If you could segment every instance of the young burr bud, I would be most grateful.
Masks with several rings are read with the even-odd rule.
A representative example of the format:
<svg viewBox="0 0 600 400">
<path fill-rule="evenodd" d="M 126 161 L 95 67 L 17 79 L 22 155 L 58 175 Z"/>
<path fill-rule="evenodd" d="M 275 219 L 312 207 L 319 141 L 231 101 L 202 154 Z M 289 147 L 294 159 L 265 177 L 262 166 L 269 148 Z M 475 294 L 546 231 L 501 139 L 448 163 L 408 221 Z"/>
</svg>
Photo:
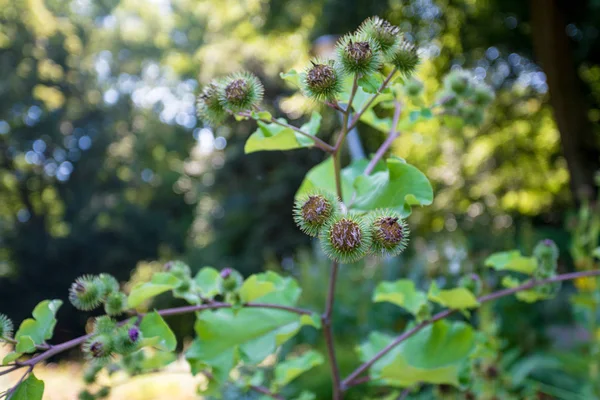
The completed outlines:
<svg viewBox="0 0 600 400">
<path fill-rule="evenodd" d="M 83 377 L 84 382 L 87 384 L 92 384 L 96 381 L 98 373 L 102 370 L 104 366 L 102 363 L 92 362 L 90 362 L 88 367 L 84 370 Z"/>
<path fill-rule="evenodd" d="M 6 315 L 2 314 L 0 314 L 0 342 L 2 342 L 2 339 L 11 339 L 12 337 L 14 326 L 12 320 L 7 317 Z"/>
<path fill-rule="evenodd" d="M 106 314 L 113 316 L 118 315 L 123 313 L 127 306 L 127 297 L 124 293 L 118 292 L 114 292 L 109 294 L 105 300 L 104 307 Z"/>
<path fill-rule="evenodd" d="M 459 287 L 465 288 L 471 292 L 476 296 L 480 295 L 482 291 L 482 283 L 480 278 L 477 274 L 473 273 L 461 278 L 458 283 Z"/>
<path fill-rule="evenodd" d="M 389 55 L 389 62 L 394 65 L 401 74 L 408 77 L 412 75 L 420 62 L 420 58 L 416 46 L 406 40 L 407 39 L 402 38 L 397 45 L 393 48 L 393 52 Z"/>
<path fill-rule="evenodd" d="M 111 317 L 107 316 L 100 316 L 95 319 L 93 332 L 97 334 L 112 334 L 117 327 L 116 323 Z"/>
<path fill-rule="evenodd" d="M 451 109 L 455 107 L 459 104 L 459 100 L 457 96 L 453 91 L 446 89 L 441 92 L 438 96 L 438 98 L 437 102 L 442 106 L 446 108 L 450 108 Z"/>
<path fill-rule="evenodd" d="M 301 231 L 310 236 L 316 237 L 321 229 L 339 210 L 339 203 L 335 195 L 324 191 L 317 192 L 302 196 L 295 201 L 294 210 L 294 220 Z"/>
<path fill-rule="evenodd" d="M 88 275 L 77 278 L 72 285 L 69 292 L 69 299 L 73 306 L 80 310 L 86 311 L 91 310 L 97 307 L 101 304 L 104 292 L 104 288 L 101 282 L 96 278 Z"/>
<path fill-rule="evenodd" d="M 213 80 L 207 85 L 203 89 L 197 100 L 197 112 L 199 119 L 208 123 L 214 126 L 220 124 L 228 115 L 226 110 L 221 103 L 219 95 L 221 83 L 217 80 Z"/>
<path fill-rule="evenodd" d="M 110 294 L 114 292 L 119 292 L 119 284 L 117 280 L 111 275 L 106 273 L 102 273 L 96 278 L 98 282 L 102 289 L 103 295 L 101 295 L 105 298 Z"/>
<path fill-rule="evenodd" d="M 387 61 L 390 54 L 394 47 L 394 46 L 398 45 L 400 38 L 400 29 L 387 21 L 376 16 L 364 21 L 358 29 L 359 33 L 375 41 Z"/>
<path fill-rule="evenodd" d="M 122 355 L 126 355 L 138 350 L 141 342 L 142 335 L 140 329 L 136 326 L 124 326 L 119 328 L 114 338 L 115 348 L 115 352 Z"/>
<path fill-rule="evenodd" d="M 328 61 L 313 60 L 310 65 L 306 70 L 302 82 L 302 87 L 305 94 L 309 97 L 319 100 L 327 100 L 334 99 L 337 94 L 341 93 L 342 89 L 342 72 L 334 62 Z"/>
<path fill-rule="evenodd" d="M 475 104 L 483 107 L 489 105 L 493 101 L 495 97 L 492 88 L 486 84 L 480 82 L 473 85 L 472 89 L 469 94 L 469 99 Z"/>
<path fill-rule="evenodd" d="M 83 351 L 89 359 L 92 359 L 102 363 L 108 361 L 112 357 L 114 349 L 114 345 L 111 336 L 107 334 L 99 334 L 93 336 L 84 343 L 83 347 Z"/>
<path fill-rule="evenodd" d="M 559 253 L 558 247 L 556 245 L 553 240 L 547 239 L 539 242 L 534 249 L 533 254 L 536 259 L 538 264 L 536 272 L 543 274 L 545 278 L 546 277 L 550 276 L 556 272 Z"/>
<path fill-rule="evenodd" d="M 359 215 L 335 215 L 320 231 L 319 237 L 323 251 L 329 258 L 342 263 L 349 263 L 357 261 L 369 253 L 372 241 L 371 234 L 363 217 Z"/>
<path fill-rule="evenodd" d="M 399 214 L 391 210 L 386 209 L 384 210 L 377 210 L 367 215 L 367 224 L 370 230 L 372 238 L 372 249 L 374 253 L 380 253 L 391 256 L 397 255 L 404 251 L 407 245 L 409 236 L 409 230 L 407 225 L 401 218 Z"/>
<path fill-rule="evenodd" d="M 382 63 L 381 53 L 376 42 L 365 35 L 360 33 L 356 34 L 350 34 L 345 36 L 337 43 L 336 50 L 336 58 L 344 73 L 349 74 L 369 75 L 377 71 Z"/>
<path fill-rule="evenodd" d="M 219 96 L 221 104 L 224 108 L 233 112 L 238 112 L 250 110 L 261 102 L 264 94 L 264 87 L 258 78 L 254 75 L 248 72 L 238 72 L 226 78 L 220 87 Z"/>
<path fill-rule="evenodd" d="M 424 86 L 422 82 L 418 80 L 414 79 L 411 79 L 406 82 L 404 86 L 404 90 L 407 96 L 412 97 L 416 97 L 420 95 L 423 91 Z"/>
<path fill-rule="evenodd" d="M 485 117 L 484 111 L 481 107 L 472 105 L 465 104 L 459 109 L 459 114 L 462 118 L 465 125 L 473 126 L 477 126 L 481 125 L 484 121 Z"/>
<path fill-rule="evenodd" d="M 444 86 L 449 90 L 459 96 L 466 94 L 470 91 L 472 84 L 472 76 L 467 72 L 463 70 L 457 70 L 449 73 L 444 79 Z"/>
<path fill-rule="evenodd" d="M 220 275 L 222 279 L 221 283 L 222 287 L 222 291 L 226 293 L 236 291 L 243 283 L 243 278 L 239 272 L 230 268 L 226 268 L 221 271 Z"/>
<path fill-rule="evenodd" d="M 96 398 L 101 399 L 108 397 L 110 394 L 110 387 L 106 386 L 102 386 L 96 393 Z"/>
<path fill-rule="evenodd" d="M 82 390 L 78 395 L 78 400 L 96 400 L 96 396 L 87 390 Z"/>
<path fill-rule="evenodd" d="M 171 261 L 166 263 L 164 267 L 165 270 L 181 280 L 186 280 L 191 278 L 191 270 L 189 266 L 185 263 L 181 261 Z"/>
</svg>

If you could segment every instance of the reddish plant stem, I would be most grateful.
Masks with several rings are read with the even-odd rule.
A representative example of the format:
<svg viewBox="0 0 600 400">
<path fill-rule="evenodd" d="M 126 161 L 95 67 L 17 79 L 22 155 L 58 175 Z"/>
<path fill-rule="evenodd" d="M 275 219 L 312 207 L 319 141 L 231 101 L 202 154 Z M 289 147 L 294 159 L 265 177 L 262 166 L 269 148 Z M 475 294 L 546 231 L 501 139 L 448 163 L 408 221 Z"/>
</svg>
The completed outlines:
<svg viewBox="0 0 600 400">
<path fill-rule="evenodd" d="M 332 382 L 333 400 L 343 400 L 343 392 L 341 386 L 341 378 L 335 352 L 335 345 L 331 318 L 333 312 L 335 297 L 335 290 L 339 265 L 338 261 L 333 261 L 332 264 L 328 290 L 325 308 L 325 312 L 321 316 L 323 326 L 323 330 L 332 376 Z M 349 130 L 348 123 L 352 107 L 352 103 L 358 87 L 358 76 L 354 75 L 353 84 L 346 109 L 343 113 L 342 129 L 334 147 L 334 150 L 332 155 L 334 164 L 334 176 L 337 195 L 341 202 L 343 200 L 343 196 L 341 180 L 341 150 L 346 136 Z"/>
<path fill-rule="evenodd" d="M 283 400 L 285 399 L 281 396 L 275 393 L 271 392 L 268 388 L 261 386 L 251 385 L 250 388 L 252 390 L 265 395 L 272 398 L 273 399 L 279 400 Z"/>
<path fill-rule="evenodd" d="M 355 114 L 353 118 L 348 127 L 348 131 L 354 128 L 360 119 L 361 116 L 368 110 L 370 106 L 373 102 L 382 92 L 387 86 L 393 77 L 396 71 L 395 67 L 388 75 L 384 81 L 383 81 L 378 90 L 365 105 L 359 112 Z"/>
<path fill-rule="evenodd" d="M 389 135 L 383 143 L 379 148 L 365 169 L 364 174 L 368 175 L 372 172 L 376 165 L 378 161 L 382 159 L 386 152 L 395 140 L 400 134 L 397 129 L 398 122 L 401 114 L 402 108 L 401 103 L 395 101 L 395 109 L 393 118 L 392 125 Z"/>
<path fill-rule="evenodd" d="M 272 123 L 291 129 L 300 134 L 312 140 L 315 146 L 320 149 L 328 153 L 333 153 L 334 149 L 333 147 L 321 139 L 304 131 L 296 126 L 280 121 L 273 117 L 269 119 L 259 118 L 260 121 L 268 123 Z M 253 118 L 251 113 L 247 112 L 240 112 L 239 115 L 245 117 L 249 118 Z"/>
<path fill-rule="evenodd" d="M 83 343 L 93 335 L 87 334 L 63 343 L 52 346 L 46 351 L 35 356 L 30 359 L 16 364 L 19 366 L 34 366 L 38 363 L 58 354 L 77 346 Z M 159 315 L 164 316 L 177 315 L 206 310 L 211 309 L 228 308 L 233 307 L 229 303 L 218 303 L 214 302 L 209 304 L 197 305 L 166 309 L 156 311 Z M 292 312 L 301 315 L 312 315 L 311 311 L 298 308 L 274 304 L 260 303 L 248 303 L 243 305 L 244 307 L 255 308 L 260 308 L 277 309 Z M 140 317 L 146 314 L 141 313 L 137 315 Z"/>
<path fill-rule="evenodd" d="M 358 367 L 346 378 L 342 381 L 342 390 L 346 390 L 350 387 L 354 385 L 355 380 L 370 367 L 397 346 L 420 331 L 427 326 L 437 321 L 445 318 L 457 311 L 449 309 L 441 312 L 435 315 L 430 319 L 422 322 L 416 325 L 412 328 L 404 332 L 369 360 Z M 505 289 L 483 296 L 478 299 L 479 303 L 483 303 L 514 294 L 520 291 L 527 290 L 539 285 L 564 281 L 585 277 L 600 276 L 600 270 L 593 270 L 591 271 L 583 271 L 558 275 L 554 277 L 541 280 L 531 280 L 517 287 Z M 361 384 L 369 380 L 361 381 Z"/>
</svg>

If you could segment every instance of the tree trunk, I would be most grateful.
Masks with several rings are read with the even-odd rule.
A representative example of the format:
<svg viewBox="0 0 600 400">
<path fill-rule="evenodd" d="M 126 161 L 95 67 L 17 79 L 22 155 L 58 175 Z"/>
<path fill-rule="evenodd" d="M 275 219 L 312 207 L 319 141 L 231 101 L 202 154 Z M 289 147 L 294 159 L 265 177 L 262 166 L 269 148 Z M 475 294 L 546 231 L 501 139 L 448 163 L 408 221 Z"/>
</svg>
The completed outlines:
<svg viewBox="0 0 600 400">
<path fill-rule="evenodd" d="M 570 183 L 573 197 L 579 202 L 585 198 L 595 197 L 594 180 L 594 175 L 600 168 L 600 152 L 593 134 L 593 128 L 587 116 L 588 106 L 581 90 L 581 83 L 575 65 L 570 41 L 565 32 L 566 24 L 557 0 L 531 0 L 531 11 L 532 33 L 535 57 L 545 72 L 549 88 L 550 100 L 559 132 L 562 145 L 563 153 L 566 159 L 570 176 Z"/>
</svg>

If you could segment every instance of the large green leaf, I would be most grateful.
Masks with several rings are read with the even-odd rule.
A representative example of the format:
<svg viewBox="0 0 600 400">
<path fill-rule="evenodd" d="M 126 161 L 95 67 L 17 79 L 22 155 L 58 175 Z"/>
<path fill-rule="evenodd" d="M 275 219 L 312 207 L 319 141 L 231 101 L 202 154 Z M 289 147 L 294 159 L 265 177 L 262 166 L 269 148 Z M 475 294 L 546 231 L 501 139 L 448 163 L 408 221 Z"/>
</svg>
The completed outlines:
<svg viewBox="0 0 600 400">
<path fill-rule="evenodd" d="M 243 308 L 239 310 L 224 309 L 203 312 L 199 315 L 195 328 L 197 335 L 196 339 L 186 353 L 186 357 L 192 366 L 193 371 L 198 371 L 206 367 L 211 367 L 215 375 L 222 380 L 226 378 L 232 368 L 240 357 L 246 362 L 253 364 L 259 363 L 269 355 L 275 352 L 276 348 L 296 334 L 303 325 L 314 325 L 314 321 L 309 316 L 300 316 L 294 313 L 283 310 L 260 308 Z"/>
<path fill-rule="evenodd" d="M 415 289 L 414 281 L 406 280 L 399 280 L 394 282 L 382 282 L 377 285 L 373 297 L 373 302 L 389 302 L 405 309 L 412 314 L 416 316 L 422 312 L 423 308 L 427 307 L 427 295 L 423 292 Z"/>
<path fill-rule="evenodd" d="M 534 272 L 537 267 L 537 260 L 533 257 L 525 257 L 517 250 L 512 251 L 500 252 L 490 255 L 485 261 L 485 265 L 499 271 L 514 271 L 530 275 Z"/>
<path fill-rule="evenodd" d="M 144 340 L 150 340 L 153 345 L 163 351 L 174 351 L 176 347 L 177 343 L 176 337 L 164 320 L 157 312 L 152 312 L 145 315 L 142 320 L 140 326 L 140 330 L 143 334 Z"/>
<path fill-rule="evenodd" d="M 296 198 L 309 193 L 313 192 L 317 189 L 325 190 L 331 193 L 336 193 L 333 157 L 328 157 L 327 159 L 314 167 L 307 173 L 301 185 L 296 194 Z M 342 190 L 345 202 L 350 200 L 354 191 L 353 184 L 356 178 L 363 173 L 368 163 L 364 158 L 353 162 L 341 170 L 342 186 Z"/>
<path fill-rule="evenodd" d="M 324 362 L 324 358 L 318 351 L 310 350 L 300 356 L 289 359 L 277 364 L 275 371 L 275 376 L 272 385 L 273 390 L 276 391 L 289 383 L 305 372 L 316 366 L 320 365 Z"/>
<path fill-rule="evenodd" d="M 11 400 L 41 400 L 43 395 L 45 386 L 43 381 L 37 379 L 32 372 L 16 389 L 13 393 L 9 398 Z"/>
<path fill-rule="evenodd" d="M 201 295 L 206 298 L 212 298 L 217 295 L 221 294 L 222 288 L 222 279 L 219 272 L 215 269 L 211 267 L 204 267 L 197 273 L 194 279 L 199 290 Z"/>
<path fill-rule="evenodd" d="M 403 217 L 410 215 L 412 205 L 430 205 L 433 200 L 433 191 L 429 181 L 425 175 L 415 167 L 398 158 L 391 158 L 386 161 L 387 171 L 376 172 L 370 176 L 359 175 L 354 182 L 357 196 L 353 205 L 354 210 L 367 211 L 382 208 L 396 209 Z"/>
<path fill-rule="evenodd" d="M 180 281 L 178 278 L 169 273 L 163 272 L 159 273 L 155 273 L 150 282 L 141 283 L 133 287 L 128 297 L 128 308 L 135 308 L 142 304 L 144 301 L 163 293 L 174 289 L 179 285 Z"/>
<path fill-rule="evenodd" d="M 463 364 L 468 358 L 475 346 L 475 335 L 471 326 L 462 322 L 451 322 L 444 320 L 440 320 L 426 327 L 393 349 L 373 365 L 370 370 L 371 378 L 390 386 L 409 387 L 419 383 L 442 384 L 449 384 L 458 386 L 459 373 Z M 360 346 L 360 357 L 365 362 L 391 342 L 394 338 L 374 331 L 369 337 L 369 341 Z"/>
<path fill-rule="evenodd" d="M 297 137 L 296 133 L 293 129 L 274 123 L 266 123 L 262 121 L 258 121 L 258 128 L 247 140 L 244 149 L 245 153 L 247 154 L 259 151 L 288 150 L 310 146 L 313 142 L 307 138 L 306 142 L 300 142 Z M 288 123 L 285 119 L 281 118 L 277 120 L 283 123 Z"/>
<path fill-rule="evenodd" d="M 244 282 L 239 292 L 241 300 L 244 303 L 256 301 L 265 302 L 283 305 L 292 305 L 296 303 L 300 295 L 301 291 L 296 281 L 289 277 L 282 277 L 274 272 L 268 270 L 268 272 L 252 275 Z"/>
<path fill-rule="evenodd" d="M 433 281 L 429 289 L 428 295 L 428 299 L 450 309 L 464 310 L 479 307 L 479 302 L 472 292 L 465 288 L 456 288 L 444 290 L 439 289 L 436 283 Z"/>
<path fill-rule="evenodd" d="M 23 321 L 15 335 L 17 342 L 17 352 L 29 353 L 35 350 L 36 346 L 45 342 L 45 340 L 52 338 L 56 320 L 55 315 L 62 304 L 62 300 L 46 300 L 39 303 L 32 312 L 34 319 L 30 318 Z"/>
</svg>

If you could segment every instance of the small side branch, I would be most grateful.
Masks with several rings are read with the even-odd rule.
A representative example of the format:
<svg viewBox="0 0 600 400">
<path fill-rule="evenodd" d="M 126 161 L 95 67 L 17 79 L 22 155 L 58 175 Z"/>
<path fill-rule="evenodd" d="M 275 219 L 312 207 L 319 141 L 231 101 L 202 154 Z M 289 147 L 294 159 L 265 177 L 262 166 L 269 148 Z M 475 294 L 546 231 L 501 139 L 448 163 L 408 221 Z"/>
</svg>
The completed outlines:
<svg viewBox="0 0 600 400">
<path fill-rule="evenodd" d="M 347 128 L 350 130 L 356 126 L 361 117 L 369 108 L 373 102 L 386 88 L 393 77 L 397 70 L 395 67 L 388 75 L 384 81 L 383 81 L 378 90 L 365 105 L 358 113 L 357 112 Z"/>
<path fill-rule="evenodd" d="M 93 335 L 87 334 L 63 343 L 50 346 L 47 350 L 25 361 L 17 363 L 13 370 L 22 367 L 32 367 L 41 362 L 48 359 L 53 356 L 80 345 Z M 210 309 L 231 308 L 232 304 L 213 302 L 208 304 L 188 306 L 159 310 L 156 312 L 162 316 L 166 316 L 177 315 L 201 311 Z M 295 313 L 301 315 L 312 315 L 312 311 L 294 307 L 275 304 L 263 303 L 248 303 L 243 305 L 244 307 L 255 308 L 260 308 L 277 309 Z M 146 314 L 140 313 L 137 317 L 142 317 Z M 1 374 L 7 373 L 5 370 Z"/>
<path fill-rule="evenodd" d="M 370 161 L 365 169 L 364 174 L 369 175 L 373 170 L 378 162 L 382 159 L 386 152 L 391 146 L 395 139 L 399 137 L 400 134 L 397 129 L 398 122 L 401 114 L 402 108 L 402 104 L 396 101 L 395 104 L 395 109 L 393 118 L 392 125 L 389 135 L 383 143 L 379 148 L 374 156 Z"/>
<path fill-rule="evenodd" d="M 315 146 L 320 149 L 328 153 L 332 153 L 335 149 L 333 147 L 321 139 L 315 136 L 310 134 L 295 126 L 278 120 L 273 117 L 269 119 L 259 118 L 260 121 L 267 123 L 272 123 L 291 129 L 300 134 L 308 138 L 313 141 Z M 253 118 L 251 113 L 245 112 L 239 112 L 238 115 L 249 118 Z"/>
<path fill-rule="evenodd" d="M 410 329 L 404 332 L 369 360 L 361 365 L 356 369 L 346 378 L 342 381 L 342 390 L 347 390 L 349 387 L 354 386 L 354 382 L 374 364 L 389 352 L 400 344 L 420 331 L 427 326 L 432 324 L 437 321 L 443 319 L 456 312 L 456 310 L 447 309 L 435 315 L 431 319 L 422 322 Z M 521 291 L 527 290 L 540 285 L 570 280 L 585 277 L 600 276 L 600 270 L 594 270 L 590 271 L 585 271 L 563 274 L 541 280 L 531 280 L 523 284 L 513 288 L 505 289 L 483 296 L 478 299 L 478 303 L 484 303 L 514 294 Z M 361 382 L 367 382 L 368 380 L 361 380 Z"/>
<path fill-rule="evenodd" d="M 251 384 L 250 389 L 254 391 L 265 395 L 273 399 L 279 400 L 283 400 L 285 399 L 281 396 L 275 393 L 271 392 L 268 388 L 261 386 L 252 385 Z"/>
</svg>

